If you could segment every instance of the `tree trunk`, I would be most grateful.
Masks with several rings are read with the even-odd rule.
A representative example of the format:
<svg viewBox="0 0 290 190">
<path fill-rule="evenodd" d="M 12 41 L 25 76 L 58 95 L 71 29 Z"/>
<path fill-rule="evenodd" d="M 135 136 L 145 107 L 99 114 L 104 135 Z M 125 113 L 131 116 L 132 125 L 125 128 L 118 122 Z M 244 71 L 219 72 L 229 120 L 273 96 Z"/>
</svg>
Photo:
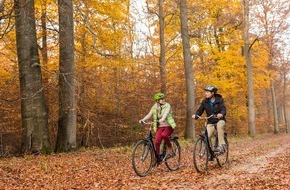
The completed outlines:
<svg viewBox="0 0 290 190">
<path fill-rule="evenodd" d="M 48 117 L 43 88 L 41 70 L 39 60 L 38 49 L 36 37 L 36 30 L 34 10 L 34 0 L 26 1 L 28 0 L 15 0 L 15 12 L 16 18 L 15 22 L 16 26 L 16 33 L 17 51 L 19 67 L 20 89 L 21 99 L 22 131 L 22 143 L 21 147 L 22 151 L 31 151 L 36 153 L 41 152 L 45 152 L 47 153 L 51 151 L 51 146 L 49 141 L 48 128 Z"/>
<path fill-rule="evenodd" d="M 288 111 L 290 110 L 285 107 L 286 121 L 286 133 L 289 133 L 290 131 L 290 122 L 288 118 L 289 118 L 289 112 Z"/>
<path fill-rule="evenodd" d="M 288 125 L 289 125 L 288 121 L 287 112 L 286 106 L 284 103 L 282 106 L 283 111 L 283 115 L 285 126 L 285 131 L 286 133 L 290 132 L 288 131 L 289 127 Z"/>
<path fill-rule="evenodd" d="M 274 122 L 274 134 L 278 134 L 279 132 L 278 116 L 277 105 L 276 99 L 275 88 L 273 82 L 271 82 L 271 88 L 272 100 L 273 106 Z"/>
<path fill-rule="evenodd" d="M 270 105 L 271 99 L 270 95 L 269 90 L 268 88 L 265 89 L 266 93 L 267 100 L 266 103 L 267 117 L 270 123 L 271 120 L 271 106 Z"/>
<path fill-rule="evenodd" d="M 47 46 L 47 36 L 46 19 L 46 7 L 47 5 L 46 0 L 43 0 L 43 3 L 41 11 L 41 20 L 42 36 L 42 46 L 41 50 L 42 56 L 42 61 L 43 65 L 46 65 L 48 61 Z"/>
<path fill-rule="evenodd" d="M 289 131 L 289 127 L 288 118 L 286 106 L 287 105 L 286 96 L 287 82 L 286 84 L 287 79 L 287 75 L 288 73 L 286 69 L 286 67 L 283 72 L 283 85 L 282 100 L 283 100 L 282 103 L 283 114 L 285 126 L 285 132 L 288 133 Z"/>
<path fill-rule="evenodd" d="M 254 137 L 256 133 L 255 126 L 255 118 L 254 99 L 254 89 L 253 80 L 251 55 L 250 51 L 249 36 L 249 0 L 245 0 L 243 1 L 244 9 L 244 54 L 246 62 L 247 68 L 247 72 L 248 92 L 248 112 L 249 118 L 248 116 L 249 133 L 251 137 Z"/>
<path fill-rule="evenodd" d="M 75 89 L 74 78 L 75 74 L 74 63 L 74 38 L 73 15 L 73 9 L 72 0 L 58 0 L 59 14 L 59 29 L 60 51 L 60 64 L 59 68 L 60 72 L 59 81 L 59 111 L 58 132 L 56 146 L 56 152 L 64 151 L 68 151 L 72 149 L 76 148 L 76 108 Z"/>
<path fill-rule="evenodd" d="M 186 0 L 181 0 L 180 3 L 180 8 L 181 30 L 181 35 L 183 46 L 184 65 L 185 69 L 186 81 L 186 88 L 187 102 L 187 106 L 186 123 L 185 138 L 195 138 L 195 130 L 194 121 L 192 117 L 194 113 L 195 105 L 194 82 L 194 75 L 191 57 L 190 46 L 190 39 L 188 29 L 188 24 L 187 9 Z"/>
<path fill-rule="evenodd" d="M 4 6 L 5 0 L 0 0 L 0 11 L 1 13 L 4 9 Z"/>
<path fill-rule="evenodd" d="M 166 86 L 166 82 L 167 78 L 166 73 L 166 68 L 165 51 L 165 25 L 164 21 L 163 4 L 163 0 L 158 0 L 159 12 L 159 20 L 160 38 L 160 51 L 159 64 L 160 70 L 161 88 L 161 92 L 165 93 L 166 94 L 167 87 Z"/>
</svg>

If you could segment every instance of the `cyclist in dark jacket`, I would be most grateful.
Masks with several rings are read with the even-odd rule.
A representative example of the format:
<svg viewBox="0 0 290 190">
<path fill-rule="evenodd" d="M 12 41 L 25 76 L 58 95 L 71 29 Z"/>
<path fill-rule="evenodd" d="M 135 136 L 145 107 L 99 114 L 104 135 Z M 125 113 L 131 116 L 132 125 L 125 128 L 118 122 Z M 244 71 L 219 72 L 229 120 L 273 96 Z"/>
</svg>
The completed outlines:
<svg viewBox="0 0 290 190">
<path fill-rule="evenodd" d="M 216 117 L 210 118 L 209 117 L 207 127 L 208 135 L 209 139 L 213 136 L 215 129 L 214 125 L 216 125 L 218 134 L 219 145 L 216 149 L 215 151 L 224 152 L 225 141 L 224 140 L 224 131 L 225 125 L 226 107 L 224 103 L 224 100 L 220 94 L 216 94 L 218 89 L 214 86 L 212 85 L 208 85 L 204 88 L 205 92 L 205 97 L 206 97 L 202 102 L 200 106 L 196 112 L 192 117 L 196 119 L 203 114 L 204 111 L 206 111 L 207 117 L 213 115 Z"/>
</svg>

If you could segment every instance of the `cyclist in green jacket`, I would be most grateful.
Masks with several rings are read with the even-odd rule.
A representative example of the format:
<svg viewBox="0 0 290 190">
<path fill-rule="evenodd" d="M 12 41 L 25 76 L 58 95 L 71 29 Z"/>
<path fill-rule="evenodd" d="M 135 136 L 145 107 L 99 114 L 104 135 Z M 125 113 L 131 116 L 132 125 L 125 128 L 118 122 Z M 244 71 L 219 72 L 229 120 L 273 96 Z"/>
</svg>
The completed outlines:
<svg viewBox="0 0 290 190">
<path fill-rule="evenodd" d="M 165 102 L 165 94 L 161 93 L 158 93 L 154 95 L 154 99 L 155 103 L 150 110 L 150 112 L 142 119 L 138 122 L 140 123 L 144 122 L 152 116 L 153 116 L 154 122 L 153 130 L 156 132 L 155 137 L 155 143 L 156 151 L 159 155 L 160 153 L 160 145 L 162 141 L 163 140 L 164 140 L 168 148 L 168 153 L 172 152 L 172 146 L 169 139 L 170 135 L 174 132 L 174 128 L 176 127 L 176 124 L 172 116 L 172 114 L 171 107 L 169 103 Z"/>
</svg>

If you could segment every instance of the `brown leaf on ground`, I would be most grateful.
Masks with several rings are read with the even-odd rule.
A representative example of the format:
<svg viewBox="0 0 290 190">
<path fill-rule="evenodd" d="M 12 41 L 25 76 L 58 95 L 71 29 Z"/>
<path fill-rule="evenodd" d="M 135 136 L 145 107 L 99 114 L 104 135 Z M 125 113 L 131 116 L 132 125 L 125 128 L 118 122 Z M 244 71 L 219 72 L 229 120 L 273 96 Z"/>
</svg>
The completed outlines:
<svg viewBox="0 0 290 190">
<path fill-rule="evenodd" d="M 66 153 L 47 156 L 26 156 L 22 158 L 6 158 L 0 160 L 0 189 L 104 189 L 258 189 L 290 189 L 290 134 L 268 135 L 252 139 L 247 138 L 237 139 L 230 139 L 230 161 L 228 165 L 223 168 L 219 168 L 216 161 L 210 162 L 208 170 L 205 174 L 200 174 L 195 171 L 192 161 L 192 152 L 193 144 L 181 143 L 181 167 L 176 171 L 169 171 L 164 164 L 152 169 L 151 173 L 146 177 L 139 177 L 133 172 L 131 161 L 131 152 L 132 148 L 123 148 L 104 150 L 88 150 L 80 152 Z"/>
</svg>

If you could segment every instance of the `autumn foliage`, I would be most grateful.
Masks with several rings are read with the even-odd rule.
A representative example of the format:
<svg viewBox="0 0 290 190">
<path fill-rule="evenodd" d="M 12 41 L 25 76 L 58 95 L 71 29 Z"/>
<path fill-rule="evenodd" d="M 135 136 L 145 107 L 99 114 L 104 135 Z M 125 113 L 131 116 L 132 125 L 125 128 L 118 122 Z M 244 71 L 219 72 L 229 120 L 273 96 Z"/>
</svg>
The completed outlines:
<svg viewBox="0 0 290 190">
<path fill-rule="evenodd" d="M 141 10 L 129 0 L 122 1 L 82 0 L 74 8 L 75 48 L 77 115 L 77 136 L 78 146 L 91 147 L 91 146 L 108 147 L 123 145 L 130 145 L 144 135 L 136 122 L 151 108 L 153 94 L 160 91 L 161 85 L 159 67 L 159 36 L 158 21 L 156 16 L 157 6 L 153 1 L 147 1 Z M 210 1 L 196 1 L 188 0 L 188 11 L 191 49 L 193 58 L 193 69 L 195 73 L 196 104 L 203 99 L 203 87 L 207 84 L 215 84 L 226 101 L 228 111 L 227 118 L 227 132 L 232 135 L 247 134 L 248 130 L 246 68 L 242 52 L 242 9 L 239 1 L 222 1 L 218 0 Z M 13 14 L 13 2 L 6 1 L 4 11 L 0 13 L 1 26 L 0 31 L 0 66 L 0 114 L 1 150 L 3 155 L 13 153 L 19 149 L 21 138 L 21 126 L 19 84 L 19 73 L 17 63 L 15 32 Z M 252 44 L 254 74 L 257 133 L 273 132 L 273 110 L 270 87 L 271 81 L 276 87 L 280 130 L 283 134 L 286 130 L 289 107 L 289 60 L 275 59 L 282 56 L 283 52 L 278 48 L 270 55 L 270 49 L 265 40 L 259 40 Z M 35 5 L 37 33 L 46 102 L 48 107 L 50 141 L 53 146 L 56 141 L 58 124 L 58 64 L 59 60 L 58 43 L 58 27 L 57 2 L 50 0 L 35 0 Z M 164 1 L 166 58 L 167 86 L 167 99 L 170 103 L 178 125 L 176 131 L 182 137 L 186 118 L 186 105 L 185 82 L 180 34 L 179 7 L 178 1 Z M 30 168 L 37 170 L 41 169 L 43 178 L 52 180 L 63 173 L 56 172 L 56 176 L 46 175 L 52 171 L 67 172 L 75 175 L 75 180 L 85 186 L 85 181 L 76 180 L 87 172 L 88 179 L 97 179 L 99 175 L 95 174 L 99 166 L 94 165 L 94 161 L 82 160 L 84 156 L 77 156 L 73 155 L 59 155 L 37 158 L 25 157 L 28 161 L 39 162 L 38 168 Z M 48 166 L 52 159 L 63 159 L 62 156 L 72 156 L 73 164 L 80 162 L 92 164 L 87 166 L 82 166 L 74 171 L 73 167 L 67 170 L 58 170 L 63 166 L 55 164 Z M 16 159 L 15 166 L 7 166 L 3 171 L 17 174 L 18 179 L 22 179 L 22 172 L 15 168 L 20 161 Z M 41 24 L 43 17 L 46 21 L 45 29 L 47 52 L 43 51 L 44 29 Z M 104 184 L 89 181 L 87 185 L 97 187 Z M 124 182 L 114 178 L 109 178 L 117 184 Z M 84 153 L 93 159 L 95 153 Z M 201 126 L 198 122 L 195 131 L 200 131 Z M 253 34 L 250 40 L 255 41 L 257 36 Z M 286 106 L 284 112 L 281 106 Z M 30 176 L 36 180 L 37 176 Z M 140 12 L 146 12 L 137 16 Z"/>
</svg>

